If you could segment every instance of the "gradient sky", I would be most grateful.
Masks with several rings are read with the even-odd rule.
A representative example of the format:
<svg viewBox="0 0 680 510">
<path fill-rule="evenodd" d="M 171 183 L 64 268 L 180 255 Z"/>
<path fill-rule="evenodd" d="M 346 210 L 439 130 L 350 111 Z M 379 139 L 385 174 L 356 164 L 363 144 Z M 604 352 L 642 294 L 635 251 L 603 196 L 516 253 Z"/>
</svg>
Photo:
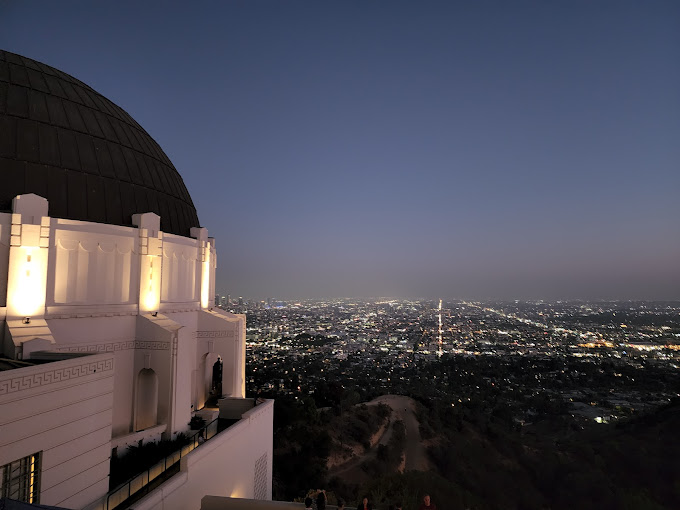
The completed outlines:
<svg viewBox="0 0 680 510">
<path fill-rule="evenodd" d="M 443 1 L 250 1 L 202 3 L 98 2 L 37 2 L 0 0 L 0 47 L 43 62 L 70 73 L 124 108 L 157 140 L 183 176 L 203 224 L 218 241 L 218 293 L 257 298 L 392 296 L 462 298 L 573 298 L 680 299 L 680 1 Z"/>
</svg>

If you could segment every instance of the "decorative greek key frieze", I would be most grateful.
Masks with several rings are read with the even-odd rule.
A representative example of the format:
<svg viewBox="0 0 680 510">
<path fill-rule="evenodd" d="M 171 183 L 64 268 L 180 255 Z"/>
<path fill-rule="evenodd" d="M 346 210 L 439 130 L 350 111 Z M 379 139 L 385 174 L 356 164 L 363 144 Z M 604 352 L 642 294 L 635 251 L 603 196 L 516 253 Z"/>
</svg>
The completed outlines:
<svg viewBox="0 0 680 510">
<path fill-rule="evenodd" d="M 196 338 L 235 338 L 235 332 L 226 330 L 219 330 L 217 331 L 197 331 Z"/>
<path fill-rule="evenodd" d="M 144 341 L 136 340 L 135 343 L 135 349 L 160 350 L 167 350 L 171 347 L 169 342 L 149 341 Z"/>
<path fill-rule="evenodd" d="M 133 349 L 135 348 L 135 340 L 124 340 L 115 342 L 101 343 L 85 345 L 77 344 L 62 345 L 57 347 L 57 351 L 62 352 L 85 352 L 89 353 L 110 352 L 114 352 Z"/>
<path fill-rule="evenodd" d="M 90 375 L 99 372 L 104 372 L 113 370 L 113 359 L 107 359 L 94 362 L 85 362 L 80 365 L 57 368 L 30 375 L 22 376 L 2 381 L 0 381 L 0 396 L 49 384 L 66 381 Z"/>
<path fill-rule="evenodd" d="M 64 345 L 57 347 L 58 352 L 81 352 L 86 353 L 115 352 L 126 350 L 136 349 L 157 350 L 166 350 L 170 348 L 170 343 L 157 341 L 129 340 L 115 342 L 101 343 L 85 345 L 78 344 Z"/>
</svg>

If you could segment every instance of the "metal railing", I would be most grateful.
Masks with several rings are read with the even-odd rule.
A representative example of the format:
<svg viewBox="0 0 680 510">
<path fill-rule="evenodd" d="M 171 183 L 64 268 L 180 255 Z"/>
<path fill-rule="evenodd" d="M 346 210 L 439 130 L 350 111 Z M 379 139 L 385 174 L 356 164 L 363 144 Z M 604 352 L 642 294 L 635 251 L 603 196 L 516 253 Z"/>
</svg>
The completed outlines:
<svg viewBox="0 0 680 510">
<path fill-rule="evenodd" d="M 189 443 L 164 458 L 146 470 L 134 476 L 108 493 L 103 499 L 96 503 L 87 507 L 87 510 L 112 510 L 126 503 L 130 504 L 148 493 L 151 488 L 155 488 L 156 484 L 170 477 L 164 475 L 171 475 L 178 472 L 180 459 L 187 455 L 201 444 L 215 436 L 219 432 L 217 418 L 199 430 L 189 438 Z"/>
</svg>

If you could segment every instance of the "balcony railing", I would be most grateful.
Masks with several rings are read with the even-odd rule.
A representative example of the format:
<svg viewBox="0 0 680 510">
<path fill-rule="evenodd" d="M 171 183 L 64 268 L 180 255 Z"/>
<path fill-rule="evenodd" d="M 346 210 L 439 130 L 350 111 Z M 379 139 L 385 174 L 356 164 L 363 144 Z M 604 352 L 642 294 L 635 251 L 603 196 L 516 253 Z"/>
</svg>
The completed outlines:
<svg viewBox="0 0 680 510">
<path fill-rule="evenodd" d="M 146 470 L 129 479 L 111 491 L 103 498 L 85 508 L 85 510 L 111 510 L 115 509 L 122 510 L 140 499 L 171 476 L 179 472 L 181 458 L 187 455 L 201 444 L 211 439 L 225 427 L 218 427 L 220 418 L 217 418 L 199 430 L 189 438 L 189 443 L 164 458 Z"/>
</svg>

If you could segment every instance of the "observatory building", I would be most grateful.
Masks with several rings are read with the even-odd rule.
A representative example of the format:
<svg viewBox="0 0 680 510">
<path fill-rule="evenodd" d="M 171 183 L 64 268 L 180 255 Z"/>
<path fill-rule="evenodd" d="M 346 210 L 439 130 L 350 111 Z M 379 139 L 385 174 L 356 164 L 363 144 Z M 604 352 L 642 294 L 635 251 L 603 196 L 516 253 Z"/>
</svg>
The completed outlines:
<svg viewBox="0 0 680 510">
<path fill-rule="evenodd" d="M 77 79 L 45 64 L 0 50 L 0 497 L 65 508 L 110 509 L 134 505 L 134 509 L 198 509 L 205 494 L 271 500 L 273 402 L 245 399 L 245 316 L 226 313 L 213 305 L 216 258 L 215 242 L 199 224 L 197 212 L 181 177 L 157 143 L 125 111 Z M 160 440 L 172 441 L 167 456 L 118 483 L 110 483 L 112 458 L 123 460 L 129 447 Z"/>
</svg>

